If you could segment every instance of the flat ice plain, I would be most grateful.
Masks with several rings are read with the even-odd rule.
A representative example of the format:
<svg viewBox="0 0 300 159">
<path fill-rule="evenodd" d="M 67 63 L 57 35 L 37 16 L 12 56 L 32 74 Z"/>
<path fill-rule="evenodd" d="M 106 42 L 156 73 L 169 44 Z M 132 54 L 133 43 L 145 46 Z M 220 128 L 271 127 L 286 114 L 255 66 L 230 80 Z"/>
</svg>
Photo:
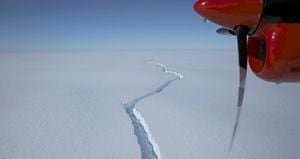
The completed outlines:
<svg viewBox="0 0 300 159">
<path fill-rule="evenodd" d="M 164 73 L 148 61 L 157 60 L 166 65 L 170 71 L 175 71 L 184 75 L 184 79 L 175 81 L 162 91 L 138 102 L 134 107 L 140 112 L 148 126 L 159 148 L 161 159 L 260 159 L 264 158 L 281 159 L 286 158 L 293 159 L 300 158 L 300 84 L 282 84 L 278 85 L 260 80 L 249 71 L 248 76 L 244 102 L 240 124 L 232 152 L 228 155 L 228 148 L 235 118 L 236 109 L 238 76 L 237 61 L 234 50 L 223 53 L 217 51 L 139 52 L 97 53 L 35 53 L 12 54 L 4 53 L 0 54 L 0 159 L 141 159 L 140 149 L 131 121 L 122 104 L 154 90 L 165 82 L 175 77 L 171 74 Z"/>
</svg>

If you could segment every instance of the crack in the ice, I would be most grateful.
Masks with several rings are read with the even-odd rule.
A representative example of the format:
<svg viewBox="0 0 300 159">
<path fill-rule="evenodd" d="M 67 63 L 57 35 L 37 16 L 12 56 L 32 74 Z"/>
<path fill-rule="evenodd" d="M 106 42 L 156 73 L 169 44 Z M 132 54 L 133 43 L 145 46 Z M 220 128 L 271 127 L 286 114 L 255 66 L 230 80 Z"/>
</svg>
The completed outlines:
<svg viewBox="0 0 300 159">
<path fill-rule="evenodd" d="M 123 104 L 132 122 L 134 129 L 134 133 L 137 137 L 138 143 L 140 147 L 142 159 L 161 159 L 161 156 L 158 144 L 155 142 L 154 138 L 151 134 L 150 130 L 145 120 L 141 114 L 135 107 L 136 104 L 140 101 L 148 97 L 158 93 L 162 91 L 169 85 L 173 82 L 181 79 L 185 77 L 181 74 L 173 71 L 168 70 L 167 66 L 156 61 L 153 61 L 148 63 L 154 64 L 158 67 L 161 68 L 164 73 L 174 74 L 177 77 L 175 78 L 167 81 L 158 87 L 154 90 L 141 96 L 129 101 L 129 102 Z"/>
</svg>

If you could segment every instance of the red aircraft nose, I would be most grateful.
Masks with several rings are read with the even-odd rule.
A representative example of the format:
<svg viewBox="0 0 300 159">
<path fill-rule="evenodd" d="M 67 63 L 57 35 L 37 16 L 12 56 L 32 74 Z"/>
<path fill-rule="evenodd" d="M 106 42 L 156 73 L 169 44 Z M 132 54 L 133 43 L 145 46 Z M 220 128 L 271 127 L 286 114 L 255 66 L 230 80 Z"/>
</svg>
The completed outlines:
<svg viewBox="0 0 300 159">
<path fill-rule="evenodd" d="M 263 0 L 199 0 L 194 6 L 195 11 L 203 17 L 208 20 L 217 24 L 228 28 L 233 30 L 235 26 L 240 25 L 248 26 L 249 28 L 254 29 L 258 25 L 260 17 L 262 12 L 263 6 Z"/>
</svg>

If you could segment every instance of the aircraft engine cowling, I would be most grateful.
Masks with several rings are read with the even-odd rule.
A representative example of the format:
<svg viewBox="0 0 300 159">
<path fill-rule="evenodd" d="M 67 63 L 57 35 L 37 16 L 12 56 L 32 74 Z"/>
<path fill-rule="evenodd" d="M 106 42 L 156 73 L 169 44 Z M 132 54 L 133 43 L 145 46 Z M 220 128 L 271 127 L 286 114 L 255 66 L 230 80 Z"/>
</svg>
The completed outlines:
<svg viewBox="0 0 300 159">
<path fill-rule="evenodd" d="M 278 83 L 285 82 L 300 82 L 300 36 L 299 32 L 300 24 L 294 23 L 278 23 L 274 24 L 267 24 L 260 27 L 254 35 L 249 36 L 248 41 L 248 48 L 249 64 L 252 71 L 259 77 L 264 80 Z"/>
</svg>

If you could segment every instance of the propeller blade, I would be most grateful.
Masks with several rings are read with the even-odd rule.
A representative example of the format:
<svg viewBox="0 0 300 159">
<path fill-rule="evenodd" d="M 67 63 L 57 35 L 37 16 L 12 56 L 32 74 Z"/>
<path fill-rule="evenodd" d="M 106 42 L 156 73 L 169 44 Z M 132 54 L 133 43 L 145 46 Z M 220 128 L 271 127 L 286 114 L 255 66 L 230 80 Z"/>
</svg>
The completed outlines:
<svg viewBox="0 0 300 159">
<path fill-rule="evenodd" d="M 238 94 L 237 113 L 235 123 L 231 139 L 229 149 L 229 151 L 230 153 L 233 146 L 235 138 L 239 123 L 240 116 L 242 108 L 243 101 L 245 88 L 246 83 L 247 67 L 247 57 L 248 59 L 247 52 L 247 40 L 248 28 L 244 26 L 237 26 L 235 30 L 237 37 L 238 48 L 239 66 L 239 87 Z"/>
<path fill-rule="evenodd" d="M 218 34 L 230 36 L 232 35 L 236 35 L 237 34 L 233 31 L 223 27 L 220 28 L 215 31 L 218 33 Z"/>
</svg>

